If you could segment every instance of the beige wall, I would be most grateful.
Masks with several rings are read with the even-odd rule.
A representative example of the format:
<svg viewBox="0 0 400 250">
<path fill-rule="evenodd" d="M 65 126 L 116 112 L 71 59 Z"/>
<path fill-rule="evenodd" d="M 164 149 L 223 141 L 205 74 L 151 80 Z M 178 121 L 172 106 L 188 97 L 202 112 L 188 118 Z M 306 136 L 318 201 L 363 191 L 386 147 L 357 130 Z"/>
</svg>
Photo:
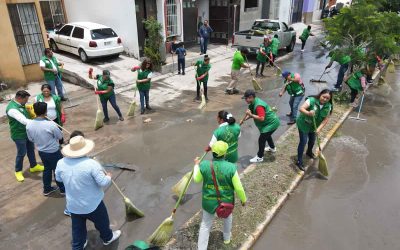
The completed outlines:
<svg viewBox="0 0 400 250">
<path fill-rule="evenodd" d="M 43 75 L 37 63 L 35 64 L 22 66 L 21 63 L 13 32 L 7 7 L 7 3 L 35 3 L 35 5 L 41 28 L 44 41 L 45 41 L 45 47 L 48 47 L 46 32 L 41 12 L 40 5 L 38 0 L 0 0 L 0 29 L 3 37 L 0 40 L 0 54 L 2 55 L 0 58 L 0 80 L 4 80 L 13 86 L 9 87 L 15 88 L 19 87 L 30 81 L 38 81 L 43 79 Z"/>
</svg>

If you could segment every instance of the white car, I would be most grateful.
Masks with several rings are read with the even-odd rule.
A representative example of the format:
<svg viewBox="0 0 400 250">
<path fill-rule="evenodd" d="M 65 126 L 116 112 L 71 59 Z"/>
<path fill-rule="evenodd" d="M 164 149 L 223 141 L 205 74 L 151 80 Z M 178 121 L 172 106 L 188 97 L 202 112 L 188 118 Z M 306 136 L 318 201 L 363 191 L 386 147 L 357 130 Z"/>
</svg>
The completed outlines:
<svg viewBox="0 0 400 250">
<path fill-rule="evenodd" d="M 88 22 L 77 22 L 65 24 L 59 31 L 49 33 L 49 40 L 50 46 L 54 52 L 60 50 L 65 51 L 79 56 L 82 62 L 86 62 L 91 58 L 115 55 L 117 58 L 124 50 L 121 38 L 116 34 L 114 30 L 106 26 L 100 24 Z"/>
</svg>

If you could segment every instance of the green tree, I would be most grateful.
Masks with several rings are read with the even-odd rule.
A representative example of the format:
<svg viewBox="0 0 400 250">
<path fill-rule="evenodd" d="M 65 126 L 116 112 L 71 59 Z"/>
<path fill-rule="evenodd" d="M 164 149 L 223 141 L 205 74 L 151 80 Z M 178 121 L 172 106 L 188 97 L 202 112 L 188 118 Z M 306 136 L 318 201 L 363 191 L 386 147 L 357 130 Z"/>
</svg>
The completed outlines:
<svg viewBox="0 0 400 250">
<path fill-rule="evenodd" d="M 362 64 L 374 58 L 375 53 L 378 55 L 389 55 L 400 52 L 399 44 L 400 38 L 400 18 L 397 13 L 389 11 L 381 11 L 384 3 L 387 3 L 387 0 L 354 0 L 350 7 L 342 8 L 340 14 L 331 19 L 325 19 L 325 27 L 327 31 L 327 35 L 326 39 L 332 47 L 333 52 L 340 55 L 351 55 L 353 64 Z M 369 50 L 365 51 L 366 47 Z"/>
<path fill-rule="evenodd" d="M 152 17 L 148 18 L 150 19 L 143 20 L 144 25 L 147 32 L 147 37 L 145 40 L 144 55 L 150 59 L 155 69 L 158 70 L 161 68 L 162 60 L 160 50 L 161 47 L 163 42 L 163 38 L 161 34 L 162 26 L 159 22 Z"/>
</svg>

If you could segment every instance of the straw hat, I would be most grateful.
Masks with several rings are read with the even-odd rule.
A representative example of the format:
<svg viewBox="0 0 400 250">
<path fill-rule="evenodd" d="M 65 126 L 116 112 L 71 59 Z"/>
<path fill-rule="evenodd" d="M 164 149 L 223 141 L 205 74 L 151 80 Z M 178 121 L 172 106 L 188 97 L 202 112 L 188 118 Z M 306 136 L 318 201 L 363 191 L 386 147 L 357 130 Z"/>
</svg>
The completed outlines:
<svg viewBox="0 0 400 250">
<path fill-rule="evenodd" d="M 85 139 L 84 137 L 80 136 L 76 136 L 72 138 L 71 137 L 69 144 L 65 146 L 62 150 L 62 154 L 67 157 L 72 158 L 79 158 L 84 156 L 91 152 L 94 148 L 95 143 L 91 140 Z"/>
</svg>

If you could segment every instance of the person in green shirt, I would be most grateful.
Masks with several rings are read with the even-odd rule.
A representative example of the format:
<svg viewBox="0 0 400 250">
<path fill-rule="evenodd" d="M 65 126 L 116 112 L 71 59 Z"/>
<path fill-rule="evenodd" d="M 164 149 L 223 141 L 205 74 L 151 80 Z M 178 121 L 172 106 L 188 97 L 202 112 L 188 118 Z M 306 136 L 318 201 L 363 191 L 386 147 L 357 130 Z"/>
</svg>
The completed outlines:
<svg viewBox="0 0 400 250">
<path fill-rule="evenodd" d="M 149 104 L 149 93 L 151 85 L 152 72 L 152 68 L 153 66 L 151 60 L 147 58 L 145 58 L 142 63 L 140 67 L 135 67 L 131 70 L 134 71 L 138 71 L 137 79 L 136 84 L 137 82 L 137 89 L 139 90 L 141 107 L 141 114 L 145 114 L 145 108 L 150 111 L 152 110 L 152 109 Z"/>
<path fill-rule="evenodd" d="M 351 57 L 347 55 L 344 55 L 340 56 L 331 51 L 328 56 L 332 58 L 331 59 L 329 63 L 325 68 L 325 70 L 326 70 L 332 66 L 333 62 L 335 62 L 335 61 L 339 63 L 340 67 L 338 72 L 337 81 L 334 87 L 333 91 L 341 91 L 343 81 L 345 73 L 347 72 L 349 67 L 349 63 L 351 62 Z"/>
<path fill-rule="evenodd" d="M 299 133 L 299 140 L 297 160 L 296 164 L 300 170 L 305 171 L 303 164 L 303 155 L 305 147 L 308 140 L 308 147 L 306 155 L 311 158 L 317 157 L 313 153 L 313 147 L 315 143 L 316 138 L 316 134 L 319 134 L 324 127 L 326 125 L 333 110 L 332 93 L 329 89 L 324 89 L 317 95 L 308 97 L 300 108 L 300 115 L 297 121 L 297 125 Z M 313 119 L 315 119 L 316 127 L 315 127 Z"/>
<path fill-rule="evenodd" d="M 63 67 L 63 63 L 59 63 L 57 59 L 53 54 L 52 50 L 50 48 L 46 48 L 44 51 L 44 55 L 41 59 L 39 65 L 44 74 L 44 78 L 47 83 L 51 86 L 51 93 L 56 96 L 56 88 L 57 90 L 58 95 L 61 99 L 61 101 L 65 101 L 68 99 L 64 97 L 64 88 L 61 79 L 61 71 L 60 67 Z"/>
<path fill-rule="evenodd" d="M 102 75 L 96 75 L 94 79 L 98 80 L 97 81 L 97 89 L 95 92 L 95 94 L 99 95 L 103 110 L 104 114 L 104 122 L 108 122 L 110 120 L 109 118 L 107 104 L 109 101 L 110 103 L 118 115 L 120 121 L 124 121 L 124 119 L 118 105 L 117 105 L 115 92 L 114 91 L 115 84 L 114 83 L 110 77 L 110 71 L 108 70 L 103 70 L 103 71 Z"/>
<path fill-rule="evenodd" d="M 232 79 L 228 85 L 225 91 L 225 93 L 230 95 L 239 93 L 240 92 L 236 89 L 238 80 L 240 73 L 240 69 L 243 68 L 250 68 L 250 66 L 249 65 L 245 63 L 245 58 L 249 51 L 245 48 L 241 48 L 240 50 L 235 51 L 232 62 L 231 71 L 231 79 Z"/>
<path fill-rule="evenodd" d="M 217 194 L 213 179 L 212 170 L 214 168 L 215 177 L 220 195 L 219 196 L 221 202 L 234 204 L 234 193 L 237 194 L 241 202 L 242 206 L 245 206 L 247 200 L 246 195 L 240 180 L 235 164 L 229 162 L 224 159 L 229 147 L 227 143 L 222 141 L 217 141 L 212 146 L 213 157 L 212 161 L 206 160 L 200 162 L 198 157 L 194 160 L 195 164 L 194 169 L 193 179 L 196 184 L 202 182 L 202 201 L 203 215 L 199 233 L 198 244 L 198 250 L 207 250 L 209 237 L 213 221 L 215 217 L 216 210 L 219 205 Z M 229 244 L 231 240 L 232 214 L 230 214 L 224 221 L 223 239 L 225 244 Z"/>
<path fill-rule="evenodd" d="M 271 42 L 271 49 L 272 55 L 270 59 L 270 65 L 273 66 L 274 66 L 274 63 L 278 55 L 279 45 L 280 47 L 280 42 L 278 36 L 278 34 L 275 34 Z"/>
<path fill-rule="evenodd" d="M 304 96 L 305 90 L 305 88 L 301 79 L 300 75 L 297 73 L 292 73 L 288 71 L 286 71 L 282 73 L 282 77 L 283 77 L 285 81 L 285 85 L 284 86 L 279 94 L 279 97 L 282 97 L 285 92 L 287 91 L 290 96 L 289 104 L 290 108 L 290 112 L 286 115 L 290 117 L 290 121 L 286 125 L 291 125 L 296 123 L 297 114 L 300 103 Z"/>
<path fill-rule="evenodd" d="M 262 44 L 260 44 L 256 59 L 257 59 L 256 73 L 256 77 L 262 76 L 264 77 L 263 73 L 267 59 L 270 55 L 271 50 L 270 45 L 270 41 L 268 37 L 266 35 Z M 258 71 L 259 72 L 260 63 L 261 65 L 261 70 L 259 75 Z"/>
<path fill-rule="evenodd" d="M 257 163 L 263 161 L 264 151 L 275 153 L 276 149 L 274 142 L 272 138 L 272 134 L 277 130 L 280 125 L 279 119 L 275 112 L 271 109 L 269 105 L 256 96 L 255 90 L 250 89 L 245 91 L 243 98 L 249 105 L 244 118 L 241 120 L 240 125 L 245 121 L 251 118 L 253 119 L 256 126 L 260 132 L 260 135 L 258 141 L 259 149 L 257 154 L 254 158 L 250 159 L 250 163 Z M 267 141 L 268 143 L 268 147 L 265 147 Z"/>
<path fill-rule="evenodd" d="M 15 99 L 10 101 L 6 108 L 6 112 L 10 129 L 11 139 L 15 142 L 17 150 L 15 165 L 15 176 L 18 182 L 24 181 L 23 171 L 23 164 L 25 155 L 27 155 L 29 160 L 30 166 L 29 170 L 31 173 L 38 172 L 43 172 L 44 166 L 37 164 L 34 149 L 35 151 L 34 143 L 29 140 L 27 134 L 26 130 L 26 126 L 30 121 L 28 112 L 25 107 L 25 104 L 28 102 L 30 95 L 27 91 L 23 90 L 19 90 L 15 95 Z"/>
<path fill-rule="evenodd" d="M 307 40 L 309 36 L 314 36 L 313 32 L 312 34 L 311 31 L 311 27 L 309 24 L 308 27 L 303 30 L 302 35 L 298 38 L 300 39 L 302 43 L 301 52 L 304 52 L 304 48 Z"/>
<path fill-rule="evenodd" d="M 241 133 L 240 129 L 240 125 L 237 124 L 235 119 L 232 114 L 224 110 L 220 110 L 217 115 L 217 121 L 219 126 L 215 131 L 214 129 L 213 135 L 208 147 L 207 146 L 206 151 L 210 151 L 214 143 L 218 141 L 223 141 L 227 143 L 229 147 L 226 155 L 226 159 L 228 162 L 235 163 L 235 165 L 238 160 L 238 141 Z"/>
<path fill-rule="evenodd" d="M 361 69 L 363 70 L 358 70 L 346 77 L 345 78 L 344 80 L 349 87 L 351 91 L 350 96 L 351 96 L 350 100 L 350 104 L 353 108 L 358 106 L 358 102 L 357 97 L 360 92 L 362 92 L 362 94 L 365 94 L 366 86 L 366 79 L 367 69 Z"/>
<path fill-rule="evenodd" d="M 208 101 L 207 86 L 207 84 L 209 76 L 209 72 L 211 68 L 210 59 L 207 54 L 205 55 L 203 60 L 199 60 L 193 65 L 196 66 L 196 76 L 197 90 L 197 94 L 195 100 L 200 100 L 200 88 L 201 82 L 203 85 L 204 93 L 206 100 L 207 101 Z"/>
</svg>

